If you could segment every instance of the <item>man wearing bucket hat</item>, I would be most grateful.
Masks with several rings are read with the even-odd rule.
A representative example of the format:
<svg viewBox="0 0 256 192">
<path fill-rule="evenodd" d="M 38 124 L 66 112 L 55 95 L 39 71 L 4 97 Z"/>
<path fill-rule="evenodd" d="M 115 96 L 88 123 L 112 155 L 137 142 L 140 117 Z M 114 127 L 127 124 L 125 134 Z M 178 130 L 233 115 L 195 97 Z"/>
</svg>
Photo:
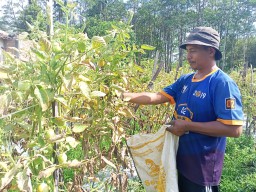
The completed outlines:
<svg viewBox="0 0 256 192">
<path fill-rule="evenodd" d="M 186 40 L 180 47 L 187 50 L 187 59 L 191 67 L 196 72 L 181 76 L 176 82 L 164 88 L 160 92 L 156 93 L 142 92 L 144 93 L 132 93 L 126 92 L 122 94 L 123 98 L 129 99 L 129 102 L 146 105 L 153 104 L 158 104 L 168 102 L 175 105 L 175 111 L 171 122 L 167 130 L 180 137 L 176 160 L 177 162 L 178 176 L 179 192 L 215 192 L 219 191 L 219 185 L 222 172 L 223 162 L 226 144 L 226 137 L 238 137 L 242 134 L 243 115 L 240 91 L 234 81 L 220 69 L 216 66 L 216 61 L 221 59 L 222 55 L 219 49 L 220 38 L 217 31 L 209 27 L 196 27 L 188 36 Z"/>
</svg>

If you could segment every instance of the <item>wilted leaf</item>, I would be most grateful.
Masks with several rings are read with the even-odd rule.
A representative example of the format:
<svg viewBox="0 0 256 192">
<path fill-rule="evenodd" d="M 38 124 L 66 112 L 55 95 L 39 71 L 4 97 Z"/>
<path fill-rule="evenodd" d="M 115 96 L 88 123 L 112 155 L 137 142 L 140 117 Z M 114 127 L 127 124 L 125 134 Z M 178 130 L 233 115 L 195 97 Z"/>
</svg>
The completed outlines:
<svg viewBox="0 0 256 192">
<path fill-rule="evenodd" d="M 118 85 L 113 84 L 109 87 L 112 88 L 113 88 L 119 91 L 124 92 L 126 90 L 124 88 Z"/>
<path fill-rule="evenodd" d="M 27 169 L 23 171 L 18 173 L 16 177 L 17 177 L 17 181 L 18 187 L 21 191 L 32 192 L 31 176 L 32 173 L 30 169 L 28 167 Z"/>
<path fill-rule="evenodd" d="M 45 52 L 49 52 L 50 51 L 52 46 L 50 41 L 46 38 L 40 38 L 39 43 L 41 47 L 41 51 L 42 50 Z"/>
<path fill-rule="evenodd" d="M 103 37 L 97 36 L 93 36 L 95 37 L 92 37 L 91 41 L 92 39 L 92 48 L 96 48 L 101 47 L 106 45 L 105 39 Z"/>
<path fill-rule="evenodd" d="M 8 73 L 5 73 L 0 71 L 0 79 L 9 79 Z"/>
<path fill-rule="evenodd" d="M 140 46 L 142 47 L 141 48 L 145 50 L 154 50 L 155 48 L 155 47 L 150 45 L 144 44 Z"/>
<path fill-rule="evenodd" d="M 40 105 L 42 109 L 42 111 L 46 111 L 48 108 L 49 103 L 49 99 L 48 95 L 46 91 L 41 85 L 37 85 L 34 91 L 34 93 L 36 97 L 39 101 Z"/>
<path fill-rule="evenodd" d="M 90 99 L 90 89 L 87 83 L 83 82 L 79 82 L 79 87 L 83 95 L 88 99 Z"/>
<path fill-rule="evenodd" d="M 88 126 L 89 125 L 79 124 L 75 124 L 73 129 L 72 130 L 73 132 L 78 133 L 83 132 Z"/>
<path fill-rule="evenodd" d="M 43 170 L 39 172 L 39 176 L 38 174 L 39 179 L 43 178 L 47 178 L 53 174 L 53 172 L 58 168 L 55 166 L 51 167 L 50 167 Z"/>
<path fill-rule="evenodd" d="M 11 73 L 11 69 L 8 68 L 8 67 L 1 65 L 0 66 L 0 72 L 3 73 L 8 73 L 6 74 Z"/>
<path fill-rule="evenodd" d="M 8 166 L 6 162 L 0 162 L 0 166 L 3 170 L 7 171 L 8 170 Z"/>
<path fill-rule="evenodd" d="M 0 95 L 0 115 L 4 115 L 2 114 L 6 113 L 11 101 L 10 95 L 6 95 L 6 94 L 4 95 Z"/>
<path fill-rule="evenodd" d="M 31 84 L 28 80 L 23 80 L 25 81 L 19 81 L 18 84 L 18 89 L 21 91 L 26 91 L 30 88 Z"/>
<path fill-rule="evenodd" d="M 67 100 L 62 96 L 56 96 L 54 99 L 58 101 L 63 104 L 63 105 L 67 107 L 68 105 Z"/>
<path fill-rule="evenodd" d="M 76 159 L 72 160 L 72 161 L 68 163 L 68 167 L 75 168 L 80 166 L 81 164 L 82 166 L 82 162 L 80 162 Z"/>
<path fill-rule="evenodd" d="M 129 108 L 120 108 L 118 111 L 118 113 L 124 115 L 126 117 L 132 118 L 130 117 L 135 118 L 137 118 L 135 116 Z"/>
<path fill-rule="evenodd" d="M 103 156 L 101 156 L 101 159 L 106 163 L 115 169 L 117 169 L 115 165 L 110 161 L 108 160 Z"/>
<path fill-rule="evenodd" d="M 64 76 L 63 80 L 65 87 L 67 90 L 71 90 L 71 89 L 74 83 L 75 85 L 76 81 L 74 77 L 72 76 L 69 78 L 65 78 Z"/>
<path fill-rule="evenodd" d="M 66 138 L 66 142 L 73 148 L 74 148 L 81 142 L 76 141 L 75 138 L 69 136 L 67 137 Z"/>
<path fill-rule="evenodd" d="M 91 92 L 91 97 L 104 97 L 106 94 L 100 91 L 95 91 Z"/>
<path fill-rule="evenodd" d="M 80 74 L 79 73 L 78 79 L 80 79 L 81 81 L 88 82 L 92 81 L 88 78 Z"/>
<path fill-rule="evenodd" d="M 23 166 L 19 163 L 17 163 L 14 167 L 7 172 L 1 180 L 1 182 L 0 191 L 1 191 L 11 182 L 14 177 L 20 170 L 20 168 Z"/>
</svg>

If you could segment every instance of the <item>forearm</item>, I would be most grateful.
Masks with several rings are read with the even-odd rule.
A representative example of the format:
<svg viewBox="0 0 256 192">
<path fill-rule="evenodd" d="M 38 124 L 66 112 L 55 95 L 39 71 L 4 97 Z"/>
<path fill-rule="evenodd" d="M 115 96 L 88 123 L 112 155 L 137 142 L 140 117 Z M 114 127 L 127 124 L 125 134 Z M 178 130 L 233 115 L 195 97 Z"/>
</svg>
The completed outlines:
<svg viewBox="0 0 256 192">
<path fill-rule="evenodd" d="M 190 131 L 211 136 L 220 136 L 235 137 L 239 137 L 242 133 L 242 126 L 238 125 L 226 125 L 220 122 L 216 121 L 211 121 L 213 122 L 187 122 L 185 128 L 186 131 Z"/>
<path fill-rule="evenodd" d="M 145 105 L 156 104 L 164 103 L 169 101 L 170 100 L 161 94 L 159 93 L 141 92 L 143 93 L 132 93 L 126 92 L 124 93 L 123 94 L 123 99 L 133 103 Z"/>
</svg>

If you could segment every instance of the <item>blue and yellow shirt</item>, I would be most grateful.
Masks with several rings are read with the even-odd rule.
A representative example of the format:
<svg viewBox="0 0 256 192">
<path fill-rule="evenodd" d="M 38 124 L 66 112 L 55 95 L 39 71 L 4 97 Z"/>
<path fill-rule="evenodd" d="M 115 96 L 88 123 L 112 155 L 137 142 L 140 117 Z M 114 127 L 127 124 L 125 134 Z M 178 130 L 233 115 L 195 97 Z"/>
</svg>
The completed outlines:
<svg viewBox="0 0 256 192">
<path fill-rule="evenodd" d="M 187 121 L 200 122 L 218 121 L 228 125 L 243 125 L 243 115 L 241 97 L 240 91 L 234 81 L 226 74 L 222 70 L 218 69 L 199 80 L 193 78 L 195 73 L 182 76 L 173 84 L 165 88 L 160 92 L 164 95 L 169 98 L 172 104 L 176 104 L 173 119 L 182 119 Z M 177 154 L 177 168 L 180 173 L 191 181 L 203 186 L 213 186 L 219 184 L 222 171 L 226 142 L 226 137 L 214 137 L 201 134 L 189 131 L 190 132 L 181 136 L 179 140 L 179 146 Z"/>
</svg>

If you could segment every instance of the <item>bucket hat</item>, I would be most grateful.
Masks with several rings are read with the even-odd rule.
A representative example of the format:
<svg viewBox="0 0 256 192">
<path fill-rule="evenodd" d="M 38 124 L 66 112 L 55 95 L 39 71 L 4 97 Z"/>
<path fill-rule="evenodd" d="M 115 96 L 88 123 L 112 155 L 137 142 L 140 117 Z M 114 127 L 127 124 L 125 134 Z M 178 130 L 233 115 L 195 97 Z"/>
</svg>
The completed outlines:
<svg viewBox="0 0 256 192">
<path fill-rule="evenodd" d="M 220 41 L 220 37 L 218 32 L 212 28 L 210 27 L 197 27 L 191 31 L 186 40 L 183 44 L 180 45 L 180 48 L 185 49 L 186 49 L 186 46 L 190 44 L 193 45 L 200 45 L 209 46 L 215 48 L 216 52 L 215 57 L 216 60 L 220 60 L 222 58 L 222 54 L 220 50 L 219 49 Z"/>
</svg>

